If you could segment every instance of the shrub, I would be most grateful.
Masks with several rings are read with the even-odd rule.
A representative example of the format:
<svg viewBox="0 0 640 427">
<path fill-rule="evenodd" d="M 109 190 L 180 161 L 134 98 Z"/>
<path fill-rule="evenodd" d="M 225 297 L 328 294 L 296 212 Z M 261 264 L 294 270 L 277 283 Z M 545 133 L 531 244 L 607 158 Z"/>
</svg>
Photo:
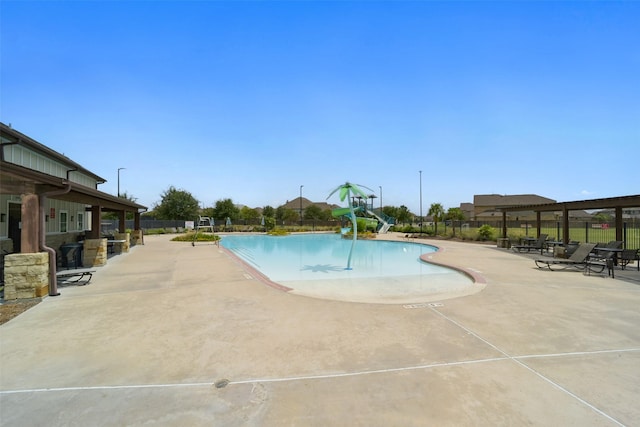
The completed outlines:
<svg viewBox="0 0 640 427">
<path fill-rule="evenodd" d="M 478 240 L 493 240 L 494 233 L 494 229 L 490 226 L 486 224 L 480 227 L 477 231 L 478 236 Z"/>
<path fill-rule="evenodd" d="M 208 241 L 215 241 L 220 240 L 220 237 L 217 235 L 209 233 L 198 233 L 196 241 L 200 242 L 203 241 L 207 242 Z M 194 232 L 188 232 L 190 233 L 181 234 L 171 239 L 171 241 L 190 242 L 194 241 Z"/>
<path fill-rule="evenodd" d="M 283 236 L 291 234 L 286 230 L 283 228 L 276 227 L 271 230 L 270 229 L 267 233 L 268 235 L 277 236 Z"/>
<path fill-rule="evenodd" d="M 267 230 L 271 230 L 275 228 L 276 224 L 276 222 L 275 218 L 271 217 L 265 217 L 264 219 L 265 227 Z"/>
</svg>

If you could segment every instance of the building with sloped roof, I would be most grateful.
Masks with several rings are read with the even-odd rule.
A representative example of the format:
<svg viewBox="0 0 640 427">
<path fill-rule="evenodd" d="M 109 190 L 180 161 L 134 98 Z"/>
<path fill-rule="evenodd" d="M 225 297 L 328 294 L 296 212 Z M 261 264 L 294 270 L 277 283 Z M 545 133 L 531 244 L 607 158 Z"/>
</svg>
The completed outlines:
<svg viewBox="0 0 640 427">
<path fill-rule="evenodd" d="M 552 203 L 557 201 L 542 196 L 531 194 L 511 195 L 487 194 L 485 195 L 475 195 L 473 205 L 473 219 L 476 220 L 496 218 L 502 218 L 502 213 L 499 208 L 508 206 L 529 205 Z M 518 212 L 518 220 L 535 219 L 534 211 L 526 212 Z M 554 213 L 548 213 L 546 219 L 554 219 Z"/>
<path fill-rule="evenodd" d="M 297 212 L 300 216 L 308 206 L 314 205 L 321 209 L 322 211 L 327 210 L 331 210 L 339 207 L 338 205 L 326 203 L 327 202 L 314 202 L 306 198 L 302 197 L 303 198 L 298 197 L 290 201 L 288 201 L 281 206 L 284 208 L 293 210 Z"/>
<path fill-rule="evenodd" d="M 40 275 L 49 281 L 49 295 L 55 295 L 57 264 L 61 246 L 74 244 L 83 246 L 83 255 L 76 263 L 93 266 L 106 262 L 107 240 L 101 237 L 101 212 L 114 212 L 119 218 L 119 230 L 122 236 L 117 238 L 119 246 L 128 250 L 130 242 L 125 236 L 125 220 L 127 212 L 134 214 L 134 239 L 143 240 L 140 228 L 140 213 L 146 210 L 145 206 L 98 190 L 98 185 L 104 183 L 104 179 L 62 154 L 5 124 L 0 122 L 0 247 L 4 253 L 13 253 L 9 259 L 24 255 L 24 262 L 34 262 L 34 269 L 39 269 L 44 262 L 34 261 L 38 254 L 47 259 L 49 271 Z M 13 294 L 18 297 L 42 297 L 43 284 L 34 284 L 34 295 Z M 9 294 L 10 287 L 5 280 L 5 299 Z"/>
</svg>

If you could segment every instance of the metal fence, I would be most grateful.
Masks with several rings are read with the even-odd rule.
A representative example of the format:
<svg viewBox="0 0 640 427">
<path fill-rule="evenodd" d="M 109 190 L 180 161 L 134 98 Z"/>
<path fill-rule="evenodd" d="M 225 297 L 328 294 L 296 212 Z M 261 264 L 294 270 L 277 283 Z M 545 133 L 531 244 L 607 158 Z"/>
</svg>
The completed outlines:
<svg viewBox="0 0 640 427">
<path fill-rule="evenodd" d="M 185 220 L 140 220 L 140 226 L 143 230 L 158 229 L 185 228 Z M 339 220 L 324 221 L 318 220 L 304 220 L 302 221 L 279 221 L 277 226 L 284 226 L 288 227 L 299 226 L 310 228 L 317 227 L 337 227 L 341 225 Z M 101 220 L 102 233 L 106 234 L 115 231 L 118 227 L 118 220 Z M 232 222 L 232 226 L 262 226 L 261 219 L 256 219 L 252 220 L 240 220 Z M 216 228 L 224 228 L 226 223 L 224 219 L 214 221 Z M 134 229 L 134 220 L 125 220 L 125 229 Z"/>
<path fill-rule="evenodd" d="M 616 240 L 615 222 L 606 223 L 582 221 L 570 221 L 568 240 L 578 242 L 605 243 Z M 640 220 L 631 219 L 623 222 L 623 235 L 624 247 L 630 249 L 640 249 Z M 536 221 L 507 221 L 507 237 L 520 236 L 529 236 L 536 237 Z M 455 221 L 448 226 L 449 230 L 455 225 L 457 232 L 462 232 L 475 230 L 481 226 L 486 224 L 496 229 L 498 235 L 502 233 L 503 221 Z M 541 221 L 540 232 L 546 234 L 550 237 L 560 241 L 564 240 L 562 222 L 558 221 Z M 442 225 L 438 225 L 439 231 Z"/>
<path fill-rule="evenodd" d="M 605 243 L 616 239 L 615 226 L 613 222 L 601 223 L 582 221 L 569 221 L 569 240 L 580 242 Z M 500 236 L 502 229 L 502 221 L 452 221 L 438 224 L 438 233 L 452 234 L 454 226 L 456 234 L 473 232 L 483 225 L 488 225 L 496 229 L 496 237 Z M 625 248 L 634 249 L 640 249 L 640 220 L 632 219 L 623 222 L 623 239 Z M 507 221 L 507 236 L 536 236 L 536 221 Z M 301 221 L 279 222 L 277 226 L 294 227 L 302 227 L 313 230 L 317 227 L 340 227 L 340 221 L 336 220 L 329 221 L 309 220 Z M 155 229 L 185 228 L 185 220 L 141 220 L 141 226 L 142 230 Z M 560 241 L 564 239 L 561 221 L 541 221 L 541 232 Z M 261 226 L 261 219 L 243 220 L 233 222 L 234 227 L 256 227 Z M 118 226 L 118 220 L 102 220 L 102 233 L 114 232 Z M 223 229 L 225 225 L 224 219 L 215 222 L 217 229 Z M 127 220 L 125 224 L 127 229 L 133 229 L 134 225 L 133 220 Z M 399 224 L 396 228 L 402 228 L 404 224 Z M 434 227 L 429 224 L 425 229 Z"/>
</svg>

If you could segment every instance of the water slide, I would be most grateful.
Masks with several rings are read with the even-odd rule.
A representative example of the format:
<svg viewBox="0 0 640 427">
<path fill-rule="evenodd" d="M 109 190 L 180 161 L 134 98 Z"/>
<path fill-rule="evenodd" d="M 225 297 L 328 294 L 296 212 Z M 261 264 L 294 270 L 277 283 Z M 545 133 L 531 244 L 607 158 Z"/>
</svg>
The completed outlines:
<svg viewBox="0 0 640 427">
<path fill-rule="evenodd" d="M 350 214 L 350 209 L 351 208 L 347 207 L 345 208 L 341 208 L 333 209 L 332 212 L 332 216 L 335 218 L 339 218 L 343 216 L 349 216 Z M 362 210 L 362 208 L 354 208 L 354 212 L 357 212 Z"/>
<path fill-rule="evenodd" d="M 368 215 L 376 219 L 382 225 L 378 232 L 379 233 L 387 233 L 389 229 L 393 224 L 389 222 L 377 214 L 370 210 L 362 207 L 358 207 L 354 208 L 354 212 L 360 212 L 364 211 Z M 338 218 L 342 216 L 349 216 L 350 212 L 350 208 L 346 207 L 347 208 L 339 208 L 332 210 L 332 215 L 334 218 Z"/>
<path fill-rule="evenodd" d="M 367 214 L 376 218 L 382 225 L 382 226 L 378 231 L 378 233 L 387 233 L 389 229 L 393 224 L 392 224 L 388 222 L 383 218 L 379 216 L 379 215 L 372 211 L 367 209 L 366 212 Z"/>
</svg>

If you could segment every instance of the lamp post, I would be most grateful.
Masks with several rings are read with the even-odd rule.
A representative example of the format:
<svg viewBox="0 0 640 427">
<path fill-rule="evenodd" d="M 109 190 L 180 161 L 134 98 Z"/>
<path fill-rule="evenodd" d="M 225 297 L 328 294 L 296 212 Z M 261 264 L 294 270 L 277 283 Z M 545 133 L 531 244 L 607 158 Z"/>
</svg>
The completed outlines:
<svg viewBox="0 0 640 427">
<path fill-rule="evenodd" d="M 420 169 L 419 173 L 420 179 L 420 233 L 422 234 L 423 221 L 422 214 L 422 172 Z"/>
<path fill-rule="evenodd" d="M 304 186 L 305 185 L 300 185 L 300 226 L 302 226 L 303 217 L 302 202 L 302 189 Z"/>
<path fill-rule="evenodd" d="M 118 184 L 117 190 L 117 194 L 119 198 L 120 196 L 120 171 L 127 168 L 118 168 L 117 173 L 118 180 L 117 181 L 117 186 Z"/>
<path fill-rule="evenodd" d="M 382 186 L 379 186 L 380 192 L 380 210 L 382 214 L 383 209 L 382 194 L 383 194 L 382 191 Z"/>
</svg>

